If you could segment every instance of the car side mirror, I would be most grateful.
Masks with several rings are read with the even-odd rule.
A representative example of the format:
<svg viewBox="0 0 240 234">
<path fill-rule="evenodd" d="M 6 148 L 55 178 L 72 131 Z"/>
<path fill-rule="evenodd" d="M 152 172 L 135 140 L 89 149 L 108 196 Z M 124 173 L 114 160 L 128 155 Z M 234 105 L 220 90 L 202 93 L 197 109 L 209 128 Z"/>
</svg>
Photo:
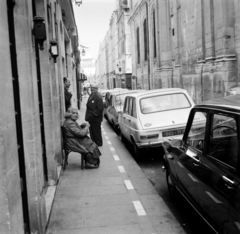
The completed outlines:
<svg viewBox="0 0 240 234">
<path fill-rule="evenodd" d="M 183 141 L 178 139 L 173 139 L 171 142 L 171 146 L 177 148 L 184 146 L 183 145 Z"/>
</svg>

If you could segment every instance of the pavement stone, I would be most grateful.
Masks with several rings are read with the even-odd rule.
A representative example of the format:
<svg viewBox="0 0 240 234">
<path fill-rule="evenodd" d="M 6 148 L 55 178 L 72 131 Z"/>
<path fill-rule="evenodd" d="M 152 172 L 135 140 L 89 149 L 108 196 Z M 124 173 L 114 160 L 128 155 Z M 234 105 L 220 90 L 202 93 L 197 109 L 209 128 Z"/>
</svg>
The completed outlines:
<svg viewBox="0 0 240 234">
<path fill-rule="evenodd" d="M 103 146 L 99 148 L 102 154 L 100 158 L 101 161 L 99 169 L 85 170 L 81 170 L 80 159 L 80 155 L 76 153 L 70 153 L 67 168 L 61 175 L 56 190 L 51 212 L 48 226 L 46 232 L 48 234 L 172 234 L 185 233 L 180 224 L 179 224 L 153 186 L 127 150 L 122 144 L 118 137 L 113 131 L 107 122 L 104 120 L 102 126 L 106 131 L 106 135 L 103 135 Z M 83 122 L 85 111 L 85 103 L 87 99 L 84 99 L 81 107 L 79 123 Z M 133 189 L 127 189 L 126 180 L 132 183 Z M 118 166 L 125 168 L 125 173 L 120 173 Z M 113 154 L 119 156 L 119 161 L 114 160 Z M 107 144 L 105 136 L 107 136 L 107 140 L 112 142 Z M 138 208 L 135 203 L 143 205 Z"/>
</svg>

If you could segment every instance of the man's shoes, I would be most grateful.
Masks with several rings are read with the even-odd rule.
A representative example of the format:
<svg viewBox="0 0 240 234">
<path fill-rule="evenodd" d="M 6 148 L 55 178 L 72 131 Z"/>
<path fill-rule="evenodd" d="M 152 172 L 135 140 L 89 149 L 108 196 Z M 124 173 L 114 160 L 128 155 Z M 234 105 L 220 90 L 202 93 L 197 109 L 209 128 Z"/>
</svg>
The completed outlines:
<svg viewBox="0 0 240 234">
<path fill-rule="evenodd" d="M 85 168 L 86 169 L 95 169 L 99 167 L 98 163 L 97 165 L 86 163 Z"/>
</svg>

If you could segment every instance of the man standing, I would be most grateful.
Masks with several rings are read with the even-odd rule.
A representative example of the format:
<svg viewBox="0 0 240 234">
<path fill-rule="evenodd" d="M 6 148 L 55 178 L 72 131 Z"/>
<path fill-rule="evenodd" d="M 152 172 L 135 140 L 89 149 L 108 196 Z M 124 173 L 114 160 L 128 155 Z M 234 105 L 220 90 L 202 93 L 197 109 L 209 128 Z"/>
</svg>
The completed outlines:
<svg viewBox="0 0 240 234">
<path fill-rule="evenodd" d="M 86 105 L 87 107 L 85 118 L 85 120 L 89 122 L 90 126 L 90 135 L 92 139 L 98 146 L 102 146 L 102 140 L 101 127 L 101 123 L 103 119 L 103 111 L 104 107 L 103 106 L 103 102 L 101 94 L 98 91 L 98 85 L 91 85 L 91 93 L 90 97 L 89 97 Z"/>
<path fill-rule="evenodd" d="M 68 108 L 72 107 L 71 106 L 71 100 L 72 94 L 69 90 L 69 88 L 71 84 L 69 79 L 65 77 L 63 78 L 64 82 L 64 86 L 65 102 L 65 109 L 67 113 Z"/>
</svg>

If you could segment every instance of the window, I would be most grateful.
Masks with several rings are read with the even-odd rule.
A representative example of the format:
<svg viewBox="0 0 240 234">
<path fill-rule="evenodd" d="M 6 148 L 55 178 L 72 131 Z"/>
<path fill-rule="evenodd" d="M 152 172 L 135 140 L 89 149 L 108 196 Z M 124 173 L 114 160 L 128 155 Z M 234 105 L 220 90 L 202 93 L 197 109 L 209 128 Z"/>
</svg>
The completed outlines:
<svg viewBox="0 0 240 234">
<path fill-rule="evenodd" d="M 188 134 L 187 140 L 187 144 L 202 152 L 204 147 L 205 136 L 206 128 L 206 114 L 207 113 L 198 111 L 194 113 L 193 122 L 192 120 L 192 125 Z"/>
<path fill-rule="evenodd" d="M 155 59 L 157 56 L 156 41 L 156 31 L 155 16 L 155 10 L 153 10 L 153 55 Z"/>
<path fill-rule="evenodd" d="M 124 110 L 124 113 L 128 113 L 128 105 L 129 99 L 126 99 Z"/>
<path fill-rule="evenodd" d="M 132 110 L 133 108 L 132 115 L 135 119 L 136 117 L 137 119 L 136 106 L 136 99 L 133 99 L 133 106 Z"/>
<path fill-rule="evenodd" d="M 110 102 L 108 103 L 112 106 L 113 105 L 112 101 L 113 103 L 113 96 L 111 94 L 110 98 Z"/>
<path fill-rule="evenodd" d="M 208 154 L 212 157 L 223 163 L 233 167 L 237 167 L 238 153 L 238 148 L 237 125 L 236 120 L 232 117 L 227 115 L 221 114 L 214 114 L 211 119 L 211 124 L 209 138 L 209 145 Z"/>
<path fill-rule="evenodd" d="M 141 111 L 143 114 L 147 114 L 151 113 L 156 112 L 180 109 L 192 107 L 188 99 L 184 94 L 180 93 L 176 93 L 174 94 L 162 95 L 145 98 L 140 100 L 140 105 Z"/>
<path fill-rule="evenodd" d="M 139 65 L 140 61 L 140 40 L 139 35 L 140 37 L 139 32 L 139 26 L 137 29 L 137 62 Z"/>
<path fill-rule="evenodd" d="M 132 115 L 132 106 L 133 102 L 132 104 L 133 99 L 131 98 L 130 97 L 129 102 L 128 113 L 131 117 Z"/>
<path fill-rule="evenodd" d="M 148 57 L 147 51 L 148 53 L 147 49 L 148 51 L 147 44 L 147 20 L 145 19 L 143 24 L 144 36 L 144 60 L 147 61 Z"/>
</svg>

